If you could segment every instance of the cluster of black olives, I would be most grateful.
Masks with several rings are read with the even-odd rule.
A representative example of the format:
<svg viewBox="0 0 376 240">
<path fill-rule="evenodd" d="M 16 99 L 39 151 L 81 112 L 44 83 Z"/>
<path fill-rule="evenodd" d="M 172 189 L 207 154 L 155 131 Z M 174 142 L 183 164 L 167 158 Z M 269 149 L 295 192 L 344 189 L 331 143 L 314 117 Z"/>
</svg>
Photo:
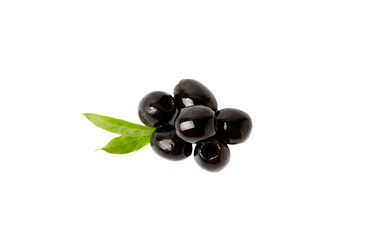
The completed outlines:
<svg viewBox="0 0 376 240">
<path fill-rule="evenodd" d="M 212 92 L 205 86 L 196 80 L 188 79 L 183 79 L 178 83 L 174 89 L 174 97 L 165 92 L 159 91 L 152 92 L 146 95 L 140 102 L 138 109 L 138 113 L 141 120 L 147 126 L 157 127 L 152 136 L 150 143 L 154 151 L 161 157 L 171 160 L 181 160 L 186 158 L 192 154 L 192 144 L 197 144 L 194 151 L 194 158 L 200 167 L 207 170 L 215 172 L 221 170 L 228 164 L 230 157 L 230 151 L 227 144 L 237 144 L 243 142 L 249 137 L 252 127 L 252 122 L 250 116 L 246 113 L 240 110 L 232 108 L 226 108 L 218 111 L 217 101 Z"/>
</svg>

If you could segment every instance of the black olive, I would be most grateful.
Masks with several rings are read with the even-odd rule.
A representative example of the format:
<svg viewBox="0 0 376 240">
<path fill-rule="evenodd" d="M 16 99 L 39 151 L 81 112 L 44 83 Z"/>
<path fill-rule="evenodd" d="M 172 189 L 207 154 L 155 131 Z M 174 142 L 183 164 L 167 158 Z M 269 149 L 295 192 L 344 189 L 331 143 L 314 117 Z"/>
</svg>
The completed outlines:
<svg viewBox="0 0 376 240">
<path fill-rule="evenodd" d="M 145 125 L 154 127 L 158 127 L 167 123 L 172 120 L 176 112 L 176 108 L 174 98 L 166 92 L 159 91 L 155 91 L 148 94 L 142 98 L 139 104 L 138 112 L 140 119 Z"/>
<path fill-rule="evenodd" d="M 181 160 L 186 158 L 190 156 L 192 152 L 192 144 L 185 141 L 178 137 L 175 130 L 173 126 L 164 126 L 156 129 L 152 134 L 150 144 L 153 150 L 160 156 L 167 159 L 172 160 Z"/>
<path fill-rule="evenodd" d="M 195 80 L 191 79 L 183 79 L 178 83 L 174 89 L 174 96 L 178 110 L 187 107 L 195 105 L 201 105 L 206 106 L 210 108 L 215 111 L 216 111 L 218 107 L 216 99 L 211 91 L 205 86 L 201 83 Z"/>
<path fill-rule="evenodd" d="M 207 107 L 203 106 L 190 106 L 192 107 L 183 108 L 180 113 L 175 122 L 176 131 L 179 137 L 188 142 L 193 143 L 209 138 L 215 135 L 216 131 L 215 130 L 215 112 L 211 109 Z"/>
<path fill-rule="evenodd" d="M 210 139 L 202 142 L 200 142 L 196 145 L 194 153 L 194 158 L 198 165 L 202 168 L 208 171 L 215 172 L 222 170 L 228 163 L 230 159 L 230 151 L 227 145 L 218 141 L 214 139 Z"/>
<path fill-rule="evenodd" d="M 237 109 L 231 108 L 226 108 L 216 112 L 217 134 L 218 138 L 222 139 L 228 144 L 236 144 L 244 142 L 249 136 L 251 132 L 252 126 L 252 121 L 249 115 L 243 111 Z"/>
</svg>

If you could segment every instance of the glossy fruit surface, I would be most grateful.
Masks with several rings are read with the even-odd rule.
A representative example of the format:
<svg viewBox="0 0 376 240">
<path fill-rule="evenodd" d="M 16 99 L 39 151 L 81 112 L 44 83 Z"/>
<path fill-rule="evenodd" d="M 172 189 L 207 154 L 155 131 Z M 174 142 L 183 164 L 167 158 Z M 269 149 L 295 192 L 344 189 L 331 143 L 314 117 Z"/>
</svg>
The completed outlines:
<svg viewBox="0 0 376 240">
<path fill-rule="evenodd" d="M 194 158 L 198 165 L 202 168 L 208 171 L 215 172 L 219 171 L 225 167 L 228 163 L 230 159 L 230 151 L 227 145 L 216 140 L 213 139 L 202 142 L 199 142 L 196 146 L 194 152 Z"/>
<path fill-rule="evenodd" d="M 181 160 L 186 158 L 191 155 L 192 151 L 192 144 L 185 141 L 178 137 L 175 130 L 172 126 L 162 126 L 164 127 L 157 128 L 152 135 L 151 139 L 150 144 L 154 151 L 160 156 L 167 159 L 172 160 Z"/>
<path fill-rule="evenodd" d="M 211 109 L 207 107 L 203 106 L 193 106 L 181 109 L 180 113 L 175 122 L 176 131 L 179 137 L 188 142 L 193 143 L 209 138 L 215 135 L 215 112 Z"/>
<path fill-rule="evenodd" d="M 205 86 L 199 82 L 195 80 L 191 79 L 183 79 L 178 83 L 174 89 L 174 96 L 176 103 L 177 107 L 179 110 L 185 107 L 196 105 L 203 105 L 208 107 L 215 111 L 216 111 L 218 107 L 216 99 L 211 91 Z"/>
<path fill-rule="evenodd" d="M 175 116 L 176 110 L 175 102 L 172 96 L 165 92 L 159 91 L 155 91 L 148 94 L 142 98 L 139 104 L 138 109 L 138 114 L 140 119 L 145 125 L 153 127 L 158 127 L 167 123 Z"/>
<path fill-rule="evenodd" d="M 243 111 L 237 109 L 231 108 L 226 108 L 216 112 L 217 130 L 217 134 L 218 138 L 223 139 L 226 143 L 231 144 L 237 144 L 245 141 L 249 136 L 251 132 L 252 126 L 252 121 L 249 115 Z"/>
</svg>

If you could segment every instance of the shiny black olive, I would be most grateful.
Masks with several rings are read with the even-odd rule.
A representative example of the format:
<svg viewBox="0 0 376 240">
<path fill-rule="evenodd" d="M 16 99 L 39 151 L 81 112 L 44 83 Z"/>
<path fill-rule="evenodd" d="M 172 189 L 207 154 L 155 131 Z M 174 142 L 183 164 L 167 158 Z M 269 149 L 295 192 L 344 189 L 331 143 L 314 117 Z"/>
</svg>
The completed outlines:
<svg viewBox="0 0 376 240">
<path fill-rule="evenodd" d="M 252 120 L 248 114 L 240 110 L 232 108 L 226 108 L 216 112 L 217 134 L 218 138 L 222 139 L 228 144 L 236 144 L 244 142 L 249 136 L 251 132 L 252 126 Z"/>
<path fill-rule="evenodd" d="M 181 109 L 180 113 L 175 122 L 176 131 L 179 137 L 188 142 L 193 143 L 209 138 L 215 135 L 215 112 L 211 109 L 205 106 L 192 106 L 185 108 Z"/>
<path fill-rule="evenodd" d="M 138 109 L 138 114 L 140 119 L 145 125 L 154 127 L 158 127 L 167 123 L 175 116 L 176 111 L 176 107 L 175 102 L 172 96 L 165 92 L 159 91 L 155 91 L 148 94 L 142 98 L 139 104 Z"/>
<path fill-rule="evenodd" d="M 194 152 L 194 158 L 198 165 L 202 168 L 208 171 L 215 172 L 222 170 L 228 163 L 230 159 L 230 151 L 227 145 L 218 141 L 214 139 L 211 139 L 206 141 L 200 142 L 196 145 Z"/>
<path fill-rule="evenodd" d="M 183 79 L 175 86 L 174 91 L 174 96 L 176 103 L 177 107 L 179 110 L 185 107 L 196 105 L 203 105 L 208 107 L 215 111 L 216 111 L 218 107 L 216 99 L 211 91 L 205 86 L 199 82 L 195 80 L 189 79 Z"/>
<path fill-rule="evenodd" d="M 191 155 L 192 151 L 192 144 L 185 141 L 178 137 L 175 130 L 173 126 L 164 126 L 156 129 L 153 133 L 151 139 L 150 144 L 153 150 L 160 156 L 167 159 L 172 160 L 181 160 L 186 158 Z"/>
</svg>

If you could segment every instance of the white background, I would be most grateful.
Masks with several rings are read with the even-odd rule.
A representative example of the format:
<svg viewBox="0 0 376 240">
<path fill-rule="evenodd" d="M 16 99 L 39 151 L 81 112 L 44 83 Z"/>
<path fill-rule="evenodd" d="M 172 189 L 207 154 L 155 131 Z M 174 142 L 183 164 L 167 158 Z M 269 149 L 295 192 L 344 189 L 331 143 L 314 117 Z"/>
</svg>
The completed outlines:
<svg viewBox="0 0 376 240">
<path fill-rule="evenodd" d="M 374 1 L 337 1 L 331 0 L 299 1 L 118 1 L 5 1 L 0 2 L 0 142 L 0 239 L 281 239 L 376 239 L 376 87 L 376 10 Z M 113 155 L 93 150 L 103 146 L 115 135 L 95 127 L 80 114 L 87 112 L 102 114 L 138 123 L 137 104 L 146 93 L 155 90 L 171 92 L 181 78 L 192 78 L 203 82 L 216 95 L 220 108 L 235 107 L 248 112 L 254 121 L 253 131 L 247 143 L 231 146 L 232 156 L 229 166 L 220 173 L 208 173 L 197 166 L 192 157 L 180 162 L 172 162 L 157 157 L 149 146 L 128 155 Z"/>
</svg>

